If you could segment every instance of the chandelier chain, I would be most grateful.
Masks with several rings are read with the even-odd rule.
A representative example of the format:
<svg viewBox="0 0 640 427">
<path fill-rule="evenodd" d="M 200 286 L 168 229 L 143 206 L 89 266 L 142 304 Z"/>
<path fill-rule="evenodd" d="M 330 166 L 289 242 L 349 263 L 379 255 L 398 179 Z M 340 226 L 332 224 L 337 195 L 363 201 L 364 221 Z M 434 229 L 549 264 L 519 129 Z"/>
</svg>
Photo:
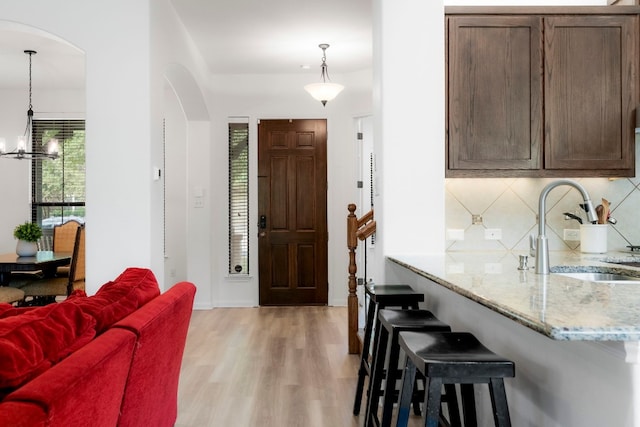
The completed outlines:
<svg viewBox="0 0 640 427">
<path fill-rule="evenodd" d="M 29 52 L 29 102 L 29 110 L 32 110 L 32 58 L 33 52 Z"/>
</svg>

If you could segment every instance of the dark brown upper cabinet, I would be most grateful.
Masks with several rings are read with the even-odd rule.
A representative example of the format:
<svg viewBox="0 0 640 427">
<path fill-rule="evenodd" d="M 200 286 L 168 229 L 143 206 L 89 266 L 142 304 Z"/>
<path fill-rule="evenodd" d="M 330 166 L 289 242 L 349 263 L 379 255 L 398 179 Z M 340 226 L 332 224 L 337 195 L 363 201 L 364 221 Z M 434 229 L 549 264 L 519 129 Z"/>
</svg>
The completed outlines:
<svg viewBox="0 0 640 427">
<path fill-rule="evenodd" d="M 446 21 L 447 35 L 447 125 L 446 177 L 499 177 L 506 176 L 555 177 L 635 176 L 635 108 L 638 101 L 638 15 L 640 7 L 523 8 L 513 7 L 505 8 L 447 7 Z"/>
</svg>

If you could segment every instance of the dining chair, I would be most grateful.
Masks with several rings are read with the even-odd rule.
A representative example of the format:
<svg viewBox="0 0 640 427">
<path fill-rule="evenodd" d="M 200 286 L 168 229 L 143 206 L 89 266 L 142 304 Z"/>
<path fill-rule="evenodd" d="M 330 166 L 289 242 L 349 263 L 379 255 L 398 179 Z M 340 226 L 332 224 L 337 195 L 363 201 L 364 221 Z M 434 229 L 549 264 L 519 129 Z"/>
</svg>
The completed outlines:
<svg viewBox="0 0 640 427">
<path fill-rule="evenodd" d="M 73 252 L 76 238 L 76 232 L 78 228 L 82 227 L 81 223 L 75 220 L 70 220 L 62 224 L 56 225 L 53 230 L 53 237 L 52 250 L 58 252 Z M 70 265 L 68 266 L 62 266 L 57 268 L 56 274 L 57 276 L 68 277 L 70 272 Z"/>
<path fill-rule="evenodd" d="M 75 290 L 85 290 L 85 239 L 86 227 L 83 225 L 77 228 L 69 274 L 67 277 L 61 277 L 45 278 L 28 282 L 19 288 L 23 291 L 25 296 L 24 305 L 44 305 L 55 301 L 56 296 L 68 296 Z M 30 297 L 33 299 L 26 301 L 26 299 Z"/>
<path fill-rule="evenodd" d="M 0 286 L 0 303 L 6 303 L 11 304 L 22 301 L 24 298 L 24 292 L 20 289 L 8 286 Z"/>
</svg>

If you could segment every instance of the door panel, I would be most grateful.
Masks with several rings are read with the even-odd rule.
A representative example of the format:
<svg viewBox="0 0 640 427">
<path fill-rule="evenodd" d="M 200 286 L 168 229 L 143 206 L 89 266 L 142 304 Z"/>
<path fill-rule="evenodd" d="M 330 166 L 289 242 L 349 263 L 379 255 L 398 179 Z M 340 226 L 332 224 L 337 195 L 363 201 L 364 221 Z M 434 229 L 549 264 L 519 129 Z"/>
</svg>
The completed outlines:
<svg viewBox="0 0 640 427">
<path fill-rule="evenodd" d="M 545 168 L 550 169 L 632 169 L 634 165 L 633 140 L 633 120 L 636 103 L 638 17 L 624 16 L 563 16 L 545 18 L 545 132 Z"/>
<path fill-rule="evenodd" d="M 266 227 L 260 229 L 259 240 L 259 261 L 260 305 L 326 304 L 328 300 L 327 268 L 326 157 L 326 120 L 262 120 L 259 125 L 258 144 L 258 166 L 259 216 L 266 216 Z"/>
</svg>

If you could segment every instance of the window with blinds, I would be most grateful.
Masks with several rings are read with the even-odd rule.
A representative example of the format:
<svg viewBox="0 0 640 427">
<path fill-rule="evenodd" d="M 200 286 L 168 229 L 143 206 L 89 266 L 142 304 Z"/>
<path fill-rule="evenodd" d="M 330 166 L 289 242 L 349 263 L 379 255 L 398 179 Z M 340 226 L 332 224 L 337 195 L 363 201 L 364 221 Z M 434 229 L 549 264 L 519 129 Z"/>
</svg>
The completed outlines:
<svg viewBox="0 0 640 427">
<path fill-rule="evenodd" d="M 59 142 L 59 156 L 56 160 L 46 159 L 32 159 L 32 221 L 41 225 L 44 231 L 45 237 L 51 234 L 54 226 L 65 222 L 72 218 L 84 224 L 85 208 L 85 121 L 62 119 L 58 120 L 46 119 L 33 120 L 33 138 L 32 142 L 34 149 L 45 150 L 50 139 L 57 138 Z"/>
<path fill-rule="evenodd" d="M 229 123 L 228 133 L 229 155 L 229 208 L 228 212 L 229 218 L 229 275 L 249 275 L 249 269 L 249 149 L 249 137 L 248 120 L 240 120 L 242 121 Z"/>
</svg>

